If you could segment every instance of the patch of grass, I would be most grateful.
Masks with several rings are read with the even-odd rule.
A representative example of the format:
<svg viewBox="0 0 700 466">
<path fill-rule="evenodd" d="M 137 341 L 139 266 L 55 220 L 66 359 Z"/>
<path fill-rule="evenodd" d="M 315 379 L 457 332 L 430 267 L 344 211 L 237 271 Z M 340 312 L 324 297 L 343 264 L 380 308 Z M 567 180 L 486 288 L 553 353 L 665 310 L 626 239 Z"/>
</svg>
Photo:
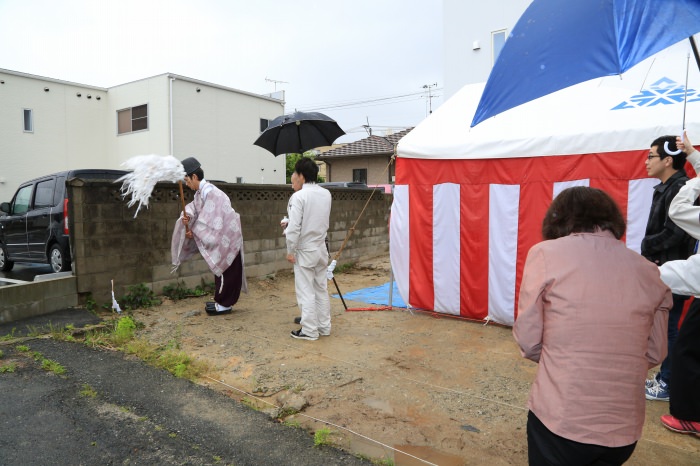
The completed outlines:
<svg viewBox="0 0 700 466">
<path fill-rule="evenodd" d="M 1 349 L 0 351 L 0 358 L 1 360 L 4 356 L 4 353 Z"/>
<path fill-rule="evenodd" d="M 173 432 L 172 432 L 167 435 L 171 438 L 175 438 L 177 437 L 177 433 Z"/>
<path fill-rule="evenodd" d="M 150 365 L 164 369 L 168 371 L 177 377 L 183 378 L 194 381 L 202 374 L 208 372 L 210 368 L 206 363 L 194 359 L 182 351 L 173 348 L 168 345 L 164 347 L 160 347 L 152 345 L 145 339 L 137 338 L 128 343 L 124 349 L 129 353 L 135 355 Z"/>
<path fill-rule="evenodd" d="M 259 411 L 259 409 L 257 405 L 256 405 L 254 401 L 247 397 L 244 397 L 241 399 L 241 403 L 250 408 L 256 411 Z"/>
<path fill-rule="evenodd" d="M 15 349 L 20 352 L 27 352 L 29 351 L 29 347 L 26 345 L 19 345 L 15 346 Z"/>
<path fill-rule="evenodd" d="M 329 446 L 333 445 L 333 444 L 330 438 L 332 432 L 328 427 L 324 427 L 317 430 L 314 434 L 314 446 L 317 447 L 325 446 Z"/>
<path fill-rule="evenodd" d="M 43 333 L 41 329 L 33 325 L 28 325 L 27 328 L 28 331 L 27 336 L 31 337 L 35 337 L 39 336 Z"/>
<path fill-rule="evenodd" d="M 0 365 L 0 373 L 14 373 L 17 367 L 16 363 L 8 363 L 10 364 Z"/>
<path fill-rule="evenodd" d="M 162 303 L 161 301 L 153 292 L 153 291 L 144 284 L 129 286 L 129 293 L 125 295 L 119 300 L 126 309 L 130 310 L 142 308 L 149 308 Z"/>
<path fill-rule="evenodd" d="M 85 304 L 86 309 L 92 313 L 95 314 L 97 309 L 97 303 L 94 299 L 92 295 L 92 293 L 88 293 L 87 296 Z"/>
<path fill-rule="evenodd" d="M 57 327 L 50 323 L 49 326 L 49 332 L 52 338 L 53 339 L 59 341 L 76 341 L 72 334 L 72 332 L 75 328 L 73 324 L 69 324 L 64 327 Z"/>
<path fill-rule="evenodd" d="M 32 351 L 30 354 L 30 355 L 35 361 L 39 361 L 43 359 L 44 359 L 42 354 L 40 352 L 36 351 Z"/>
<path fill-rule="evenodd" d="M 58 375 L 62 375 L 66 372 L 65 368 L 55 361 L 48 359 L 43 359 L 41 363 L 43 369 L 54 373 Z"/>
<path fill-rule="evenodd" d="M 82 388 L 79 392 L 81 397 L 95 398 L 97 395 L 97 391 L 92 388 L 89 384 L 83 384 Z"/>
<path fill-rule="evenodd" d="M 217 455 L 213 456 L 214 463 L 217 464 L 221 462 L 222 461 L 222 457 L 220 456 L 215 456 Z"/>
<path fill-rule="evenodd" d="M 1 337 L 0 336 L 0 341 L 7 341 L 12 340 L 16 338 L 15 336 L 16 328 L 12 328 L 12 330 L 7 334 Z"/>
<path fill-rule="evenodd" d="M 300 428 L 302 427 L 299 421 L 295 420 L 284 420 L 283 423 L 286 426 L 296 428 Z"/>
<path fill-rule="evenodd" d="M 278 413 L 277 416 L 278 419 L 283 419 L 287 417 L 298 413 L 299 411 L 295 409 L 291 408 L 281 408 Z"/>
<path fill-rule="evenodd" d="M 393 466 L 395 465 L 394 461 L 390 458 L 383 458 L 379 459 L 373 459 L 371 460 L 372 464 L 374 464 L 380 466 Z"/>
<path fill-rule="evenodd" d="M 136 323 L 131 317 L 127 316 L 123 316 L 118 319 L 116 323 L 113 335 L 114 343 L 120 346 L 129 341 L 133 339 L 136 327 Z"/>
<path fill-rule="evenodd" d="M 213 287 L 203 281 L 202 285 L 198 285 L 194 290 L 186 287 L 182 281 L 179 281 L 172 285 L 166 285 L 162 290 L 163 295 L 175 301 L 190 297 L 199 297 L 204 296 L 213 292 Z"/>
</svg>

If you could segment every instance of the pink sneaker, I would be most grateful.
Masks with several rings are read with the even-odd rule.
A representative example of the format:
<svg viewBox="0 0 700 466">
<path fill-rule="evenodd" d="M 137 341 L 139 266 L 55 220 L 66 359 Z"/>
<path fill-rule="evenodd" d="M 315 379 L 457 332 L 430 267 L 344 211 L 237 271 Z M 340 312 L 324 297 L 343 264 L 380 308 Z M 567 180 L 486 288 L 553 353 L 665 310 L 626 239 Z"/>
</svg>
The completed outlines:
<svg viewBox="0 0 700 466">
<path fill-rule="evenodd" d="M 667 428 L 675 432 L 686 434 L 692 434 L 700 437 L 700 422 L 680 420 L 671 415 L 662 415 L 660 419 L 662 424 Z"/>
</svg>

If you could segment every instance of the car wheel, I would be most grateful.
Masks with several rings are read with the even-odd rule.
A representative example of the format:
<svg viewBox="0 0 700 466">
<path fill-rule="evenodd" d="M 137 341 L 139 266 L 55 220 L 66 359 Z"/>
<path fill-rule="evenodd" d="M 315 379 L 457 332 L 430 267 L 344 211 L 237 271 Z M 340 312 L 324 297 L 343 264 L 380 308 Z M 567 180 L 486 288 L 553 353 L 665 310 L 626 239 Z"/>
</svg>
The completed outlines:
<svg viewBox="0 0 700 466">
<path fill-rule="evenodd" d="M 49 254 L 49 260 L 52 271 L 56 273 L 69 270 L 70 264 L 67 256 L 58 244 L 53 244 L 50 249 Z"/>
<path fill-rule="evenodd" d="M 14 265 L 14 262 L 7 259 L 7 255 L 5 247 L 3 244 L 0 244 L 0 271 L 11 271 Z"/>
</svg>

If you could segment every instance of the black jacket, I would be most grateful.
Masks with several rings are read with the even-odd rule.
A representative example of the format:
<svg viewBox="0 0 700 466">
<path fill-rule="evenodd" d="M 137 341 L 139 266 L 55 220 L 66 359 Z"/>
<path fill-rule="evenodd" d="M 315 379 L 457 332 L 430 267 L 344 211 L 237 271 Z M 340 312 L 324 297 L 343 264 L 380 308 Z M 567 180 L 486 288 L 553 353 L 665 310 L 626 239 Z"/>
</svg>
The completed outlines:
<svg viewBox="0 0 700 466">
<path fill-rule="evenodd" d="M 671 202 L 681 188 L 689 179 L 683 168 L 675 173 L 665 182 L 655 186 L 653 198 L 644 238 L 641 245 L 641 254 L 651 261 L 659 265 L 671 260 L 684 260 L 691 255 L 696 241 L 674 223 L 668 216 L 669 207 Z"/>
</svg>

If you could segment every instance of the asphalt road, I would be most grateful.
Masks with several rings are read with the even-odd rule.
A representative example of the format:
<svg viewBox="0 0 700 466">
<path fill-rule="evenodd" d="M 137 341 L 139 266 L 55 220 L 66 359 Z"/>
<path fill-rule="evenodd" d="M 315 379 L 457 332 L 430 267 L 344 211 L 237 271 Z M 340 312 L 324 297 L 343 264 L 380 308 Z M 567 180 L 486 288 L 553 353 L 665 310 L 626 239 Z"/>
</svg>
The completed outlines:
<svg viewBox="0 0 700 466">
<path fill-rule="evenodd" d="M 0 465 L 101 465 L 124 464 L 147 465 L 352 465 L 370 464 L 345 452 L 329 447 L 314 448 L 313 437 L 302 429 L 285 426 L 219 393 L 149 366 L 120 352 L 91 349 L 82 344 L 35 338 L 21 343 L 43 357 L 57 362 L 67 370 L 62 376 L 46 370 L 26 352 L 17 351 L 17 343 L 0 342 L 0 368 L 9 361 L 18 361 L 15 372 L 0 372 Z M 83 310 L 68 310 L 46 316 L 0 326 L 0 338 L 10 333 L 17 336 L 45 328 L 49 322 L 56 327 L 71 323 L 77 327 L 99 321 L 96 317 Z M 84 396 L 87 386 L 94 391 L 95 396 Z"/>
</svg>

